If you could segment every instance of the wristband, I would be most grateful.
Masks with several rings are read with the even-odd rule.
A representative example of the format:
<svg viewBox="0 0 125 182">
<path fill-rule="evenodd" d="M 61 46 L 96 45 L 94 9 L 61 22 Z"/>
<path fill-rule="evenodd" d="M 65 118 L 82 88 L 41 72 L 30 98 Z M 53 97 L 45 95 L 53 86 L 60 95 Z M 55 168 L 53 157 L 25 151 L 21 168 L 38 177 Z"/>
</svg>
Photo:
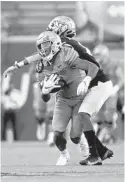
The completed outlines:
<svg viewBox="0 0 125 182">
<path fill-rule="evenodd" d="M 16 60 L 14 64 L 14 65 L 16 68 L 20 68 Z"/>
</svg>

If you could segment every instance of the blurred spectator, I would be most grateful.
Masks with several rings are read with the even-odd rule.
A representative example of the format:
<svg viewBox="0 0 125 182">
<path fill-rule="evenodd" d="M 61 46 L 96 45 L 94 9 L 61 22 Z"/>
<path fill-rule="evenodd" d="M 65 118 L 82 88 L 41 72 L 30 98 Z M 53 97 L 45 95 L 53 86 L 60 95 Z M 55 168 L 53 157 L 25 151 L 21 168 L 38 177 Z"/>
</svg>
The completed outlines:
<svg viewBox="0 0 125 182">
<path fill-rule="evenodd" d="M 77 29 L 76 32 L 77 36 L 80 37 L 80 42 L 84 43 L 82 44 L 85 45 L 88 43 L 91 43 L 91 48 L 93 48 L 96 44 L 98 42 L 99 36 L 99 28 L 96 24 L 92 22 L 87 11 L 86 6 L 85 8 L 85 3 L 81 1 L 77 1 L 79 2 L 76 2 L 76 15 L 75 20 Z"/>
<path fill-rule="evenodd" d="M 122 70 L 119 63 L 114 60 L 112 60 L 111 61 L 108 47 L 102 44 L 100 44 L 95 47 L 93 51 L 93 55 L 95 56 L 97 62 L 99 62 L 101 66 L 107 75 L 109 75 L 109 76 L 113 83 L 114 87 L 114 89 L 111 97 L 106 101 L 104 105 L 101 109 L 99 113 L 93 119 L 93 121 L 97 123 L 96 126 L 98 129 L 97 128 L 97 132 L 99 139 L 103 142 L 109 142 L 113 141 L 113 143 L 116 139 L 112 134 L 113 131 L 116 127 L 118 117 L 117 108 L 118 92 L 121 87 L 123 83 L 123 77 Z M 98 128 L 97 126 L 98 123 Z"/>
<path fill-rule="evenodd" d="M 117 108 L 119 119 L 121 123 L 122 132 L 122 136 L 124 139 L 124 118 L 125 110 L 124 95 L 124 85 L 121 85 L 123 86 L 119 89 L 118 94 Z"/>
<path fill-rule="evenodd" d="M 37 82 L 36 82 L 34 83 L 33 84 L 33 109 L 35 118 L 37 122 L 36 125 L 37 125 L 36 136 L 38 140 L 45 140 L 46 136 L 46 116 L 47 104 L 41 99 L 40 90 L 39 86 Z"/>
<path fill-rule="evenodd" d="M 10 25 L 9 24 L 6 14 L 3 13 L 1 17 L 1 40 L 4 40 L 8 35 L 8 30 Z"/>
<path fill-rule="evenodd" d="M 37 64 L 37 67 L 35 70 L 36 65 L 34 64 L 33 63 L 30 67 L 32 70 L 32 74 L 33 92 L 33 109 L 35 118 L 37 122 L 37 126 L 36 135 L 37 139 L 42 141 L 43 140 L 47 139 L 47 144 L 49 145 L 53 145 L 53 138 L 54 136 L 52 130 L 51 122 L 52 122 L 54 106 L 55 98 L 54 100 L 55 96 L 51 97 L 50 101 L 46 103 L 46 101 L 45 103 L 41 97 L 41 91 L 39 85 L 37 81 L 39 80 L 42 81 L 44 77 L 44 74 L 42 73 L 37 74 L 36 71 L 37 68 L 37 72 L 38 71 L 41 71 L 38 69 L 42 69 L 40 68 L 40 64 Z"/>
<path fill-rule="evenodd" d="M 8 75 L 8 77 L 2 79 L 2 87 L 1 92 L 2 90 L 1 98 L 3 113 L 2 117 L 3 117 L 2 137 L 2 140 L 8 140 L 10 141 L 14 139 L 15 140 L 19 139 L 18 138 L 17 133 L 17 122 L 18 118 L 16 116 L 16 112 L 21 109 L 24 105 L 27 99 L 29 88 L 30 78 L 29 73 L 25 73 L 22 78 L 21 85 L 21 89 L 19 90 L 14 88 L 14 86 L 11 82 L 11 79 L 12 75 Z M 10 136 L 13 138 L 7 138 L 8 131 L 12 133 L 11 134 L 14 136 Z M 11 126 L 8 127 L 9 123 Z"/>
</svg>

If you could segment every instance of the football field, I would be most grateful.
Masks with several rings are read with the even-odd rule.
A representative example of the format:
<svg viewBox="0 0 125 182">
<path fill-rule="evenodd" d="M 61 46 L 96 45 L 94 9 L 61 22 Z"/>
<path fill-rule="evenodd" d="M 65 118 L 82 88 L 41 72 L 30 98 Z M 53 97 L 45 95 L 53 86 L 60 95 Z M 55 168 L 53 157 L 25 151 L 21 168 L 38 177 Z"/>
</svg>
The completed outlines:
<svg viewBox="0 0 125 182">
<path fill-rule="evenodd" d="M 5 143 L 1 143 L 2 166 L 1 171 L 1 176 L 2 182 L 43 182 L 64 182 L 62 181 L 69 182 L 124 182 L 124 143 L 122 142 L 115 144 L 107 146 L 114 151 L 114 157 L 103 162 L 102 166 L 79 166 L 80 155 L 78 149 L 75 145 L 69 142 L 68 145 L 69 151 L 71 155 L 71 159 L 67 165 L 68 166 L 55 166 L 56 161 L 59 156 L 58 150 L 54 147 L 51 148 L 47 146 L 45 142 L 44 143 L 40 142 L 16 142 L 12 144 Z"/>
</svg>

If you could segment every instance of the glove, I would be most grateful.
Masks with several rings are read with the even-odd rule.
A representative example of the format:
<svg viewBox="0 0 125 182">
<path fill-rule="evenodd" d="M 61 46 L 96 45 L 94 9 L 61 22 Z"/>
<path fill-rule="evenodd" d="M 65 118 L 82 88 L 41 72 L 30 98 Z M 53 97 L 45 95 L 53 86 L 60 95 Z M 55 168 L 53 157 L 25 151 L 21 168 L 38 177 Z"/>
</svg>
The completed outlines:
<svg viewBox="0 0 125 182">
<path fill-rule="evenodd" d="M 77 91 L 77 95 L 83 95 L 87 92 L 89 85 L 91 81 L 91 77 L 90 76 L 86 76 L 84 80 L 78 85 Z"/>
<path fill-rule="evenodd" d="M 4 77 L 7 77 L 7 75 L 12 73 L 12 72 L 18 68 L 19 68 L 17 61 L 15 61 L 14 65 L 8 68 L 3 74 Z"/>
<path fill-rule="evenodd" d="M 46 76 L 43 82 L 42 94 L 46 95 L 50 93 L 51 93 L 51 91 L 55 88 L 59 88 L 62 86 L 58 85 L 59 79 L 58 75 L 56 74 L 52 74 L 48 79 Z"/>
</svg>

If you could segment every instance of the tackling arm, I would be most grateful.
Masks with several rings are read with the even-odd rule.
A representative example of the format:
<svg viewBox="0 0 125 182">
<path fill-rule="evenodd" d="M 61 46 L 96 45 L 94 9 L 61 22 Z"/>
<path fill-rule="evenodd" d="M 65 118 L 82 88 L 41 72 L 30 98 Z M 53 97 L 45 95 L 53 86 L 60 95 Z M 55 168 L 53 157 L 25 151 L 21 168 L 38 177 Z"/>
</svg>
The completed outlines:
<svg viewBox="0 0 125 182">
<path fill-rule="evenodd" d="M 17 63 L 17 61 L 15 62 L 13 66 L 10 67 L 3 73 L 4 77 L 8 77 L 6 76 L 11 73 L 17 69 L 18 69 L 25 66 L 26 65 L 30 64 L 37 61 L 41 60 L 41 56 L 37 53 L 37 54 L 30 56 L 21 61 L 22 62 Z"/>
<path fill-rule="evenodd" d="M 74 61 L 72 66 L 77 69 L 81 69 L 87 72 L 87 75 L 83 80 L 78 86 L 77 89 L 77 95 L 84 95 L 87 91 L 89 87 L 91 80 L 95 78 L 98 72 L 99 68 L 94 64 L 85 60 L 81 60 L 80 58 L 76 58 L 78 59 L 74 59 L 76 60 Z"/>
<path fill-rule="evenodd" d="M 91 80 L 95 78 L 99 70 L 99 67 L 93 63 L 86 60 L 83 60 L 79 58 L 77 58 L 73 63 L 73 64 L 69 66 L 72 66 L 78 69 L 81 69 L 87 72 L 87 77 L 88 75 L 91 79 Z"/>
</svg>

